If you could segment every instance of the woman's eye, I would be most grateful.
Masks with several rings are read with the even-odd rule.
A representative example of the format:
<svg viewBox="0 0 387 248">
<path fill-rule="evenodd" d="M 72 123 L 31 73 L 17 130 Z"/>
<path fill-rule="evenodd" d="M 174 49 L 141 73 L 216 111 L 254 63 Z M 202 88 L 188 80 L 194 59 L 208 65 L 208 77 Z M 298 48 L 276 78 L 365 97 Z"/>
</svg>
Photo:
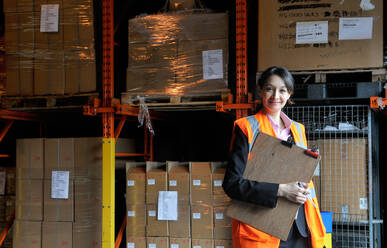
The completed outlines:
<svg viewBox="0 0 387 248">
<path fill-rule="evenodd" d="M 285 89 L 281 89 L 280 92 L 281 93 L 283 94 L 287 92 L 287 90 Z"/>
<path fill-rule="evenodd" d="M 265 88 L 265 91 L 272 91 L 273 89 L 269 87 Z"/>
</svg>

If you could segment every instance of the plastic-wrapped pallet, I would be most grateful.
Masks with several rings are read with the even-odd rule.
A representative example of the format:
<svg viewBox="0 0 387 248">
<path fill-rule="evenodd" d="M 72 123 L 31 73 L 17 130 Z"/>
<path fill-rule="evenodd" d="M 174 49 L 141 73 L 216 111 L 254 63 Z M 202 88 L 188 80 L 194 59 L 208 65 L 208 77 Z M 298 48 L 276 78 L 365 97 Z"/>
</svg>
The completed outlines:
<svg viewBox="0 0 387 248">
<path fill-rule="evenodd" d="M 71 1 L 50 1 L 48 5 L 46 1 L 34 1 L 29 4 L 23 0 L 5 0 L 5 40 L 7 77 L 6 92 L 8 96 L 49 95 L 62 95 L 96 91 L 95 55 L 94 42 L 94 15 L 93 0 Z"/>
<path fill-rule="evenodd" d="M 183 95 L 207 92 L 214 92 L 223 90 L 227 88 L 228 39 L 228 15 L 224 13 L 189 13 L 185 11 L 153 15 L 141 16 L 129 20 L 128 40 L 129 44 L 128 50 L 127 91 L 142 94 L 177 95 Z"/>
</svg>

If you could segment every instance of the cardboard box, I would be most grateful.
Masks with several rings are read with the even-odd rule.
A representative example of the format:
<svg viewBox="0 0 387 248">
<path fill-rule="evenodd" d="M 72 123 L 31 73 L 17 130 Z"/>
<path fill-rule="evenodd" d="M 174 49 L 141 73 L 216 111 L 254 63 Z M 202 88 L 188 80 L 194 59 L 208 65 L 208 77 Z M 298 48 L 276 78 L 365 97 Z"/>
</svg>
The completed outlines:
<svg viewBox="0 0 387 248">
<path fill-rule="evenodd" d="M 172 238 L 187 238 L 191 237 L 191 230 L 190 226 L 191 214 L 190 207 L 188 204 L 184 204 L 180 203 L 179 205 L 178 203 L 178 220 L 176 221 L 171 221 L 173 220 L 168 221 L 169 232 L 169 236 Z"/>
<path fill-rule="evenodd" d="M 64 56 L 63 49 L 55 48 L 58 50 L 51 49 L 47 50 L 36 50 L 41 55 L 35 56 L 34 63 L 34 95 L 63 95 L 64 93 L 65 76 L 64 71 Z"/>
<path fill-rule="evenodd" d="M 355 138 L 351 139 L 326 139 L 318 140 L 320 152 L 322 159 L 320 164 L 321 180 L 321 200 L 320 205 L 322 211 L 327 211 L 335 213 L 333 216 L 334 221 L 355 221 L 366 220 L 368 217 L 368 178 L 367 174 L 368 168 L 368 141 L 364 138 Z"/>
<path fill-rule="evenodd" d="M 102 138 L 98 137 L 94 138 L 75 138 L 75 178 L 102 179 Z"/>
<path fill-rule="evenodd" d="M 170 236 L 169 241 L 170 245 L 168 246 L 171 248 L 191 248 L 191 239 L 189 238 L 171 238 Z"/>
<path fill-rule="evenodd" d="M 129 36 L 128 38 L 130 42 L 147 42 L 150 40 L 154 39 L 152 35 L 152 29 L 156 38 L 154 42 L 158 42 L 163 43 L 172 40 L 199 40 L 222 39 L 228 38 L 228 15 L 224 13 L 212 13 L 210 14 L 195 14 L 183 15 L 165 14 L 149 15 L 144 17 L 134 18 L 129 20 Z M 165 25 L 165 23 L 171 23 L 171 25 Z"/>
<path fill-rule="evenodd" d="M 33 179 L 27 180 L 29 179 L 18 179 L 16 187 L 16 219 L 20 220 L 31 221 L 43 221 L 43 180 Z"/>
<path fill-rule="evenodd" d="M 75 179 L 74 184 L 74 214 L 75 222 L 80 222 L 101 221 L 102 217 L 102 180 L 80 179 Z"/>
<path fill-rule="evenodd" d="M 4 6 L 4 12 L 29 12 L 33 11 L 33 1 L 27 0 L 16 0 L 18 1 L 12 0 L 4 0 L 3 4 Z"/>
<path fill-rule="evenodd" d="M 191 205 L 191 215 L 192 213 L 191 220 L 192 229 L 191 231 L 192 239 L 212 239 L 213 237 L 213 210 L 212 206 L 204 205 Z"/>
<path fill-rule="evenodd" d="M 15 95 L 19 95 L 20 93 L 19 64 L 19 58 L 20 57 L 15 54 L 12 55 L 8 54 L 6 56 L 6 71 L 7 75 L 6 82 L 6 91 L 7 95 L 11 96 Z"/>
<path fill-rule="evenodd" d="M 9 195 L 15 195 L 16 191 L 16 167 L 7 167 L 6 170 L 6 194 Z"/>
<path fill-rule="evenodd" d="M 146 238 L 144 237 L 126 237 L 127 243 L 127 248 L 147 248 L 146 242 Z"/>
<path fill-rule="evenodd" d="M 228 240 L 222 240 L 218 239 L 214 240 L 215 246 L 215 248 L 233 248 L 233 243 L 231 239 L 230 241 L 231 237 L 230 235 L 230 239 Z"/>
<path fill-rule="evenodd" d="M 16 197 L 14 196 L 6 196 L 6 205 L 5 212 L 6 220 L 8 220 L 14 215 L 15 211 L 16 201 Z"/>
<path fill-rule="evenodd" d="M 213 206 L 223 206 L 227 205 L 231 202 L 231 198 L 228 197 L 224 191 L 222 186 L 225 173 L 226 169 L 227 163 L 223 162 L 213 162 L 211 163 L 212 171 L 212 176 L 213 196 Z"/>
<path fill-rule="evenodd" d="M 35 47 L 37 52 L 44 52 L 59 51 L 63 51 L 64 32 L 63 23 L 63 10 L 64 9 L 60 8 L 59 9 L 58 32 L 41 32 L 40 29 L 41 22 L 40 15 L 41 17 L 40 7 L 37 13 L 36 11 L 36 17 L 35 40 Z"/>
<path fill-rule="evenodd" d="M 168 248 L 169 244 L 169 238 L 167 237 L 147 237 L 147 240 L 148 248 Z"/>
<path fill-rule="evenodd" d="M 102 225 L 100 219 L 99 221 L 83 222 L 74 222 L 73 225 L 73 247 L 76 248 L 101 248 L 102 246 Z"/>
<path fill-rule="evenodd" d="M 178 193 L 178 201 L 181 205 L 182 204 L 188 205 L 190 201 L 190 179 L 189 164 L 187 163 L 171 162 L 167 162 L 168 172 L 168 190 L 171 191 L 177 191 Z"/>
<path fill-rule="evenodd" d="M 2 221 L 6 221 L 6 197 L 4 196 L 0 196 L 0 222 Z"/>
<path fill-rule="evenodd" d="M 74 205 L 73 184 L 73 180 L 70 180 L 68 186 L 68 199 L 56 199 L 52 198 L 52 180 L 44 180 L 44 221 L 48 222 L 52 221 L 65 222 L 72 222 L 74 219 Z"/>
<path fill-rule="evenodd" d="M 232 239 L 232 223 L 231 218 L 226 215 L 226 211 L 227 207 L 223 206 L 225 207 L 214 207 L 214 239 L 225 240 Z"/>
<path fill-rule="evenodd" d="M 62 6 L 62 1 L 60 0 L 34 0 L 33 4 L 34 2 L 33 8 L 34 6 L 34 11 L 40 11 L 41 9 L 41 5 L 48 4 L 60 4 L 60 9 Z M 70 0 L 65 0 L 68 1 L 72 1 Z"/>
<path fill-rule="evenodd" d="M 212 203 L 212 181 L 211 164 L 208 162 L 190 162 L 191 182 L 191 204 L 205 204 L 211 207 Z"/>
<path fill-rule="evenodd" d="M 139 162 L 127 162 L 126 165 L 126 177 L 127 181 L 126 194 L 126 203 L 127 205 L 132 204 L 144 204 L 145 206 L 145 195 L 146 195 L 145 191 L 146 185 L 145 186 L 146 170 L 145 163 Z"/>
<path fill-rule="evenodd" d="M 157 205 L 155 204 L 147 204 L 146 208 L 147 212 L 147 229 L 146 227 L 147 233 L 146 237 L 164 237 L 169 236 L 168 225 L 169 221 L 165 220 L 158 220 L 157 215 L 158 217 L 158 212 Z"/>
<path fill-rule="evenodd" d="M 217 90 L 227 88 L 227 75 L 228 53 L 228 39 L 219 39 L 215 40 L 181 40 L 178 44 L 178 56 L 176 68 L 176 81 L 179 83 L 189 84 L 195 82 L 194 86 L 190 86 L 190 90 L 194 91 Z M 216 75 L 216 79 L 205 78 L 204 70 L 208 70 L 208 64 L 204 63 L 203 53 L 212 50 L 221 50 L 221 56 L 216 57 L 218 63 L 222 65 L 222 71 L 215 71 Z M 217 75 L 219 72 L 221 75 Z M 207 76 L 213 76 L 212 74 Z"/>
<path fill-rule="evenodd" d="M 87 57 L 85 61 L 80 58 L 73 58 L 74 53 L 76 54 L 81 52 L 71 51 L 65 51 L 65 94 L 95 92 L 96 90 L 96 69 L 95 58 L 91 55 Z M 69 56 L 69 52 L 71 55 Z"/>
<path fill-rule="evenodd" d="M 210 239 L 192 239 L 192 248 L 213 248 L 214 246 L 214 241 Z"/>
<path fill-rule="evenodd" d="M 147 216 L 147 209 L 146 205 L 127 205 L 127 220 L 126 233 L 127 237 L 144 237 L 146 236 Z"/>
<path fill-rule="evenodd" d="M 73 238 L 73 223 L 71 222 L 43 222 L 42 241 L 42 248 L 62 247 L 67 248 L 72 248 Z"/>
<path fill-rule="evenodd" d="M 43 179 L 44 168 L 43 165 L 43 154 L 44 148 L 43 143 L 43 139 L 18 139 L 16 143 L 16 148 L 17 152 L 16 155 L 16 165 L 17 175 L 16 173 L 18 179 Z"/>
<path fill-rule="evenodd" d="M 162 68 L 154 67 L 147 67 L 143 67 L 127 68 L 127 83 L 126 87 L 127 91 L 147 91 L 151 93 L 154 92 L 160 93 L 160 92 L 168 94 L 168 90 L 167 85 L 175 83 L 175 74 L 174 67 L 160 67 Z"/>
<path fill-rule="evenodd" d="M 15 220 L 13 227 L 13 248 L 41 248 L 42 242 L 42 222 L 25 221 Z"/>
<path fill-rule="evenodd" d="M 156 204 L 158 200 L 158 192 L 161 191 L 166 191 L 167 189 L 167 178 L 166 165 L 165 163 L 153 162 L 146 162 L 146 175 L 147 179 L 146 190 L 146 203 L 149 204 Z"/>
<path fill-rule="evenodd" d="M 51 138 L 53 139 L 45 139 L 45 179 L 52 179 L 52 171 L 69 171 L 70 180 L 74 177 L 74 138 L 65 138 L 57 139 Z"/>
<path fill-rule="evenodd" d="M 159 65 L 162 67 L 166 67 L 170 66 L 173 61 L 177 59 L 177 46 L 176 42 L 171 42 L 163 44 L 155 44 L 147 42 L 130 42 L 128 49 L 129 54 L 128 55 L 128 66 L 131 67 L 142 66 Z"/>
<path fill-rule="evenodd" d="M 65 46 L 71 46 L 75 48 L 92 45 L 94 45 L 94 20 L 93 7 L 91 1 L 85 1 L 81 3 L 83 4 L 78 3 L 77 5 L 69 6 L 71 8 L 64 8 L 63 13 L 64 42 Z"/>
<path fill-rule="evenodd" d="M 383 67 L 383 0 L 377 0 L 372 2 L 373 9 L 369 10 L 363 9 L 361 5 L 356 1 L 347 1 L 343 2 L 331 0 L 326 0 L 316 3 L 303 5 L 296 2 L 260 1 L 258 8 L 258 71 L 262 71 L 270 66 L 279 65 L 287 67 L 290 70 L 308 70 L 357 68 L 378 67 Z M 372 39 L 339 40 L 339 24 L 340 18 L 349 18 L 352 17 L 372 17 Z M 296 44 L 296 38 L 297 34 L 296 29 L 297 23 L 315 22 L 318 21 L 328 21 L 328 27 L 327 33 L 328 37 L 328 43 L 304 44 Z M 303 34 L 299 31 L 299 38 Z"/>
</svg>

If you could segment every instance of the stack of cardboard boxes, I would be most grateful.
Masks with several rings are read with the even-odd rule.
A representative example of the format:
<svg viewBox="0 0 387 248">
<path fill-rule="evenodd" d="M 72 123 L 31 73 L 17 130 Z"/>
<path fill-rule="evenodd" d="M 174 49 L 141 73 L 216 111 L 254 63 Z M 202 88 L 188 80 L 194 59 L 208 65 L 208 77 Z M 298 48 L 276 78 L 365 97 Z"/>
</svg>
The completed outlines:
<svg viewBox="0 0 387 248">
<path fill-rule="evenodd" d="M 172 13 L 142 16 L 129 20 L 128 36 L 129 46 L 127 78 L 127 92 L 168 95 L 180 95 L 207 92 L 214 92 L 227 89 L 228 40 L 228 15 L 223 13 L 201 14 Z"/>
<path fill-rule="evenodd" d="M 16 186 L 15 181 L 15 167 L 0 167 L 0 231 L 4 228 L 13 215 L 15 211 L 15 195 L 16 191 L 15 186 Z M 12 248 L 12 228 L 10 228 L 6 237 L 3 243 L 2 247 L 8 248 Z"/>
<path fill-rule="evenodd" d="M 211 248 L 217 243 L 217 246 L 232 247 L 231 240 L 231 219 L 227 217 L 224 212 L 229 202 L 229 198 L 224 193 L 221 186 L 225 170 L 224 163 L 194 162 L 188 163 L 173 162 L 161 163 L 155 162 L 139 163 L 127 163 L 127 221 L 127 247 L 143 248 L 147 247 L 164 248 L 192 247 Z M 177 220 L 158 220 L 158 195 L 160 191 L 177 191 L 177 208 L 178 216 Z"/>
<path fill-rule="evenodd" d="M 7 78 L 6 91 L 9 96 L 20 95 L 24 96 L 33 95 L 56 95 L 71 94 L 96 91 L 94 41 L 94 16 L 92 0 L 72 1 L 64 1 L 60 0 L 52 1 L 43 0 L 37 1 L 21 1 L 8 0 L 4 2 L 5 22 L 5 41 Z"/>
<path fill-rule="evenodd" d="M 81 248 L 90 247 L 101 247 L 102 179 L 102 138 L 61 138 L 59 139 L 29 139 L 17 140 L 17 174 L 16 219 L 14 229 L 14 248 L 67 247 Z M 133 149 L 133 143 L 129 140 L 120 140 L 117 144 L 117 151 Z"/>
</svg>

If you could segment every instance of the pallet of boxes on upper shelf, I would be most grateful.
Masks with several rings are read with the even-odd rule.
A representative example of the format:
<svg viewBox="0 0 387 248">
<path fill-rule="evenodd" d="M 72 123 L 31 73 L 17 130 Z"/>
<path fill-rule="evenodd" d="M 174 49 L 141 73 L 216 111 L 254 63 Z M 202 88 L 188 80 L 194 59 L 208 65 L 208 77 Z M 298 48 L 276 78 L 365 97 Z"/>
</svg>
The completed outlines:
<svg viewBox="0 0 387 248">
<path fill-rule="evenodd" d="M 6 93 L 3 103 L 6 107 L 50 107 L 55 104 L 56 100 L 64 102 L 74 102 L 74 96 L 78 101 L 81 97 L 86 98 L 97 91 L 96 70 L 96 51 L 95 47 L 97 24 L 93 0 L 71 1 L 50 1 L 46 1 L 4 0 L 5 28 L 5 48 L 6 72 L 7 76 L 5 89 Z"/>
<path fill-rule="evenodd" d="M 386 81 L 386 71 L 383 67 L 383 0 L 361 1 L 346 1 L 322 0 L 320 1 L 258 1 L 258 64 L 257 69 L 258 75 L 267 68 L 271 66 L 285 66 L 299 80 L 300 84 L 313 84 L 318 83 L 325 84 L 317 91 L 324 92 L 326 83 L 379 82 Z M 350 86 L 356 91 L 365 92 L 359 84 Z M 361 97 L 364 95 L 354 93 L 354 97 Z M 327 95 L 331 95 L 328 91 Z"/>
<path fill-rule="evenodd" d="M 128 247 L 144 248 L 149 247 L 165 248 L 169 247 L 176 248 L 188 248 L 192 247 L 213 248 L 214 244 L 218 247 L 232 248 L 231 237 L 231 219 L 225 215 L 225 211 L 230 201 L 221 187 L 225 171 L 225 162 L 169 162 L 127 162 L 126 167 L 127 175 L 126 197 L 127 215 L 126 238 Z"/>
<path fill-rule="evenodd" d="M 122 102 L 128 104 L 138 104 L 137 96 L 145 97 L 145 102 L 150 106 L 158 107 L 168 105 L 179 107 L 183 105 L 188 105 L 192 102 L 212 102 L 215 107 L 215 101 L 220 99 L 229 92 L 227 79 L 228 57 L 228 24 L 229 18 L 227 13 L 213 13 L 203 10 L 185 10 L 149 15 L 141 15 L 129 20 L 128 29 L 128 67 L 126 73 L 126 92 L 122 94 Z M 193 1 L 172 1 L 177 8 L 185 6 L 179 4 Z"/>
<path fill-rule="evenodd" d="M 45 138 L 17 139 L 16 170 L 16 218 L 14 223 L 13 234 L 14 248 L 47 248 L 51 247 L 76 248 L 102 248 L 102 137 L 89 137 L 87 138 Z M 129 139 L 118 139 L 116 146 L 116 152 L 134 152 L 134 141 Z"/>
</svg>

